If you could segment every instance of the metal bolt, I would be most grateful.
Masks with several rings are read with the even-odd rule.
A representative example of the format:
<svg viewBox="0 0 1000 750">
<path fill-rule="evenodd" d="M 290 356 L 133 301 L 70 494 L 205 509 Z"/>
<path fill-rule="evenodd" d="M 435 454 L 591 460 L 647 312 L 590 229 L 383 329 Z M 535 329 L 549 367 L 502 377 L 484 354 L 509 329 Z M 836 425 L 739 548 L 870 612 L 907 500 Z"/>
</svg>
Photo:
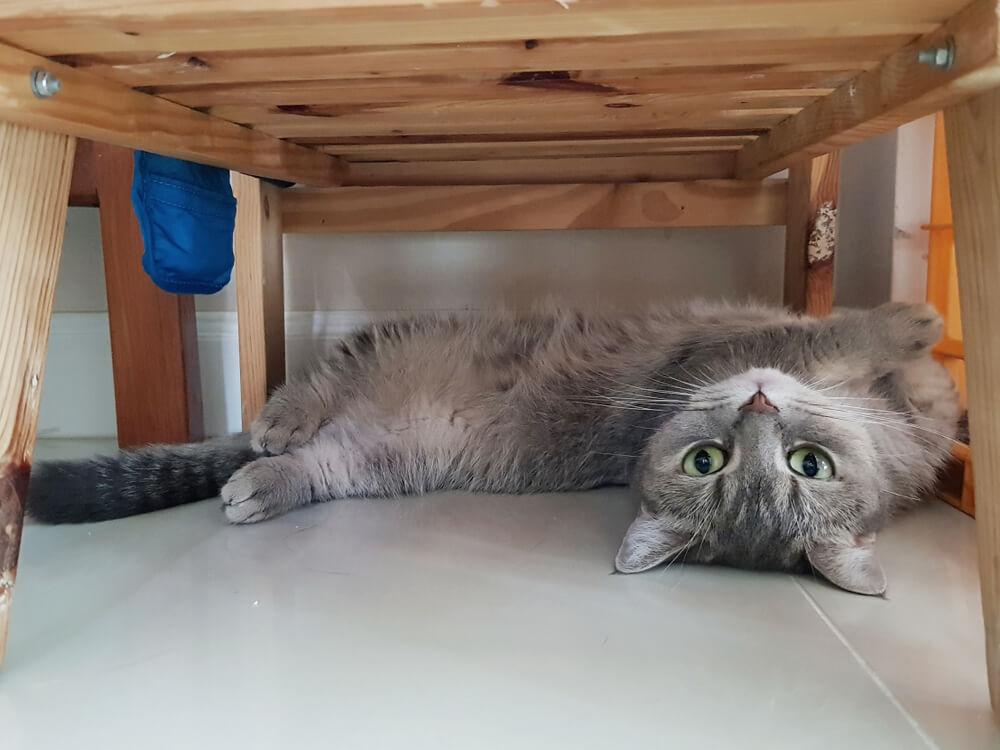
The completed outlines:
<svg viewBox="0 0 1000 750">
<path fill-rule="evenodd" d="M 61 89 L 61 82 L 59 78 L 53 74 L 41 68 L 36 68 L 31 71 L 30 78 L 31 88 L 35 96 L 39 98 L 49 98 L 55 95 Z"/>
<path fill-rule="evenodd" d="M 949 38 L 945 45 L 920 51 L 918 54 L 918 62 L 929 66 L 939 70 L 949 70 L 954 66 L 955 52 L 955 44 L 953 39 Z"/>
</svg>

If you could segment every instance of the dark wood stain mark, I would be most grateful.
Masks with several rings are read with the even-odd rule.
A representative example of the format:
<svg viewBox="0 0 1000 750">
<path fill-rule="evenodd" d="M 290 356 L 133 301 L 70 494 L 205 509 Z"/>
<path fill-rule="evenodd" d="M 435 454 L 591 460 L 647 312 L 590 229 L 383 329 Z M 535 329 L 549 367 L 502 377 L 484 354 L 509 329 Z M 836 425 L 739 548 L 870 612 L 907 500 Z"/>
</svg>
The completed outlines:
<svg viewBox="0 0 1000 750">
<path fill-rule="evenodd" d="M 511 74 L 500 80 L 501 85 L 534 88 L 547 90 L 572 91 L 595 93 L 618 94 L 622 93 L 619 89 L 606 85 L 574 79 L 569 71 L 525 71 Z"/>
<path fill-rule="evenodd" d="M 12 463 L 0 468 L 0 580 L 0 599 L 10 595 L 10 591 L 6 591 L 3 581 L 7 581 L 6 587 L 12 587 L 16 571 L 23 523 L 24 507 L 27 496 L 31 467 L 29 463 Z"/>
<path fill-rule="evenodd" d="M 618 109 L 637 108 L 641 106 L 633 103 L 625 102 L 612 102 L 604 105 L 607 108 Z"/>
<path fill-rule="evenodd" d="M 524 46 L 526 50 L 533 50 L 539 46 L 539 41 L 535 39 L 529 39 L 524 41 Z"/>
<path fill-rule="evenodd" d="M 276 105 L 273 110 L 274 112 L 300 116 L 323 118 L 334 118 L 371 111 L 371 106 L 362 104 L 328 105 L 288 104 L 286 105 Z"/>
<path fill-rule="evenodd" d="M 210 69 L 211 66 L 204 60 L 196 56 L 190 56 L 185 62 L 185 67 L 186 67 L 198 70 L 205 70 Z"/>
</svg>

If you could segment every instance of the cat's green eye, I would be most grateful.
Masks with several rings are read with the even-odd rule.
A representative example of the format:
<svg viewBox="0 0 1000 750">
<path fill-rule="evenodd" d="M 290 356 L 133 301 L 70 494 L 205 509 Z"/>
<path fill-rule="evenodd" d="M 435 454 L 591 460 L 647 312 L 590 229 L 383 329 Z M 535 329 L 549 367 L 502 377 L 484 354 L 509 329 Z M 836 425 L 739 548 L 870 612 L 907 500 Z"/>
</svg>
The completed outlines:
<svg viewBox="0 0 1000 750">
<path fill-rule="evenodd" d="M 832 478 L 834 474 L 833 462 L 825 452 L 815 447 L 802 447 L 791 452 L 788 456 L 788 465 L 796 473 L 807 478 L 824 480 Z"/>
<path fill-rule="evenodd" d="M 706 476 L 716 473 L 726 465 L 727 457 L 724 451 L 714 445 L 704 445 L 693 448 L 685 456 L 682 463 L 682 468 L 685 474 L 697 477 Z"/>
</svg>

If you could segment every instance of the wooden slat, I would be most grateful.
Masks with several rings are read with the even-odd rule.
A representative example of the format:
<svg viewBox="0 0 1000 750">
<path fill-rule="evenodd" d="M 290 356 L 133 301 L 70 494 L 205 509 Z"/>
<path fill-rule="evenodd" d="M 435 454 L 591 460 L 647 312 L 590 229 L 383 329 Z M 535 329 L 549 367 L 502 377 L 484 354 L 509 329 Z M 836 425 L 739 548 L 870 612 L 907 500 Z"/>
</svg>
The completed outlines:
<svg viewBox="0 0 1000 750">
<path fill-rule="evenodd" d="M 816 316 L 828 315 L 832 311 L 837 211 L 839 188 L 839 155 L 835 153 L 818 157 L 810 161 L 793 165 L 789 170 L 788 181 L 784 291 L 784 306 Z"/>
<path fill-rule="evenodd" d="M 493 75 L 498 78 L 539 71 L 599 71 L 605 76 L 639 67 L 687 73 L 728 73 L 736 65 L 749 74 L 860 71 L 876 65 L 885 57 L 908 42 L 919 33 L 875 34 L 869 26 L 855 26 L 859 36 L 850 38 L 802 30 L 747 30 L 734 34 L 658 34 L 642 33 L 635 36 L 540 40 L 529 36 L 515 41 L 406 46 L 399 46 L 401 37 L 390 42 L 393 46 L 362 48 L 334 47 L 327 41 L 316 49 L 293 51 L 241 50 L 234 52 L 215 52 L 205 46 L 191 52 L 157 50 L 119 54 L 87 54 L 63 55 L 64 61 L 77 67 L 134 86 L 187 86 L 226 83 L 312 81 L 339 79 L 380 79 L 419 76 Z"/>
<path fill-rule="evenodd" d="M 497 116 L 505 118 L 504 125 L 528 119 L 536 123 L 563 122 L 584 118 L 638 127 L 648 127 L 668 116 L 694 116 L 704 113 L 735 112 L 795 112 L 817 99 L 822 94 L 810 89 L 733 91 L 708 93 L 666 93 L 631 95 L 609 95 L 540 91 L 529 101 L 487 100 L 474 101 L 454 100 L 412 103 L 327 105 L 316 104 L 267 106 L 251 105 L 225 105 L 211 108 L 208 112 L 223 119 L 257 127 L 288 126 L 310 122 L 320 128 L 332 120 L 338 125 L 345 122 L 362 128 L 357 132 L 369 132 L 366 123 L 393 123 L 399 130 L 434 129 L 439 133 L 456 132 L 473 132 L 484 127 L 497 128 Z"/>
<path fill-rule="evenodd" d="M 684 183 L 606 184 L 461 187 L 369 187 L 287 191 L 283 197 L 283 228 L 289 233 L 528 230 L 533 229 L 593 229 L 716 226 L 753 226 L 782 225 L 785 220 L 785 182 L 775 181 L 747 183 L 714 181 Z"/>
<path fill-rule="evenodd" d="M 793 35 L 768 29 L 727 34 L 640 34 L 635 36 L 513 41 L 412 46 L 320 48 L 293 52 L 260 50 L 176 52 L 172 53 L 79 54 L 62 56 L 65 63 L 135 86 L 187 86 L 255 82 L 328 81 L 335 79 L 394 79 L 413 76 L 491 75 L 498 79 L 538 72 L 596 71 L 606 77 L 639 67 L 684 73 L 728 73 L 737 68 L 751 75 L 811 73 L 815 74 L 865 70 L 913 39 L 913 34 L 876 35 L 867 27 L 858 27 L 859 37 L 835 37 L 800 32 Z M 712 57 L 706 57 L 705 49 L 712 48 Z"/>
<path fill-rule="evenodd" d="M 254 178 L 234 173 L 232 177 L 233 188 L 238 202 L 237 221 L 234 239 L 239 336 L 242 421 L 245 431 L 262 409 L 271 391 L 285 380 L 285 356 L 282 229 L 281 222 L 281 191 Z"/>
<path fill-rule="evenodd" d="M 906 122 L 1000 85 L 1000 21 L 997 0 L 977 0 L 938 29 L 892 55 L 880 66 L 861 75 L 774 128 L 771 132 L 745 147 L 738 157 L 738 174 L 745 179 L 759 178 L 777 171 L 798 159 L 805 159 L 892 129 Z M 919 51 L 945 46 L 951 40 L 956 50 L 954 65 L 950 70 L 940 70 L 918 61 Z"/>
<path fill-rule="evenodd" d="M 109 316 L 118 442 L 123 449 L 153 443 L 179 443 L 201 440 L 204 434 L 194 297 L 170 294 L 158 289 L 142 268 L 143 241 L 131 202 L 133 158 L 130 150 L 104 144 L 93 144 L 90 148 L 98 198 Z"/>
<path fill-rule="evenodd" d="M 549 94 L 573 95 L 583 98 L 609 98 L 622 95 L 662 94 L 719 94 L 727 92 L 769 92 L 803 90 L 817 96 L 830 94 L 834 87 L 853 76 L 846 72 L 810 71 L 773 72 L 738 67 L 730 71 L 702 73 L 698 70 L 550 71 L 508 75 L 442 75 L 384 79 L 293 80 L 289 81 L 213 84 L 200 86 L 148 87 L 145 91 L 189 107 L 305 105 L 369 106 L 425 102 L 473 101 L 536 102 Z"/>
<path fill-rule="evenodd" d="M 73 160 L 74 140 L 65 136 L 38 132 L 20 126 L 0 123 L 0 269 L 0 392 L 0 664 L 4 656 L 16 576 L 24 511 L 36 434 L 49 329 L 66 216 Z"/>
<path fill-rule="evenodd" d="M 53 12 L 44 6 L 17 10 L 4 7 L 0 19 L 0 34 L 11 43 L 44 55 L 81 52 L 176 51 L 255 49 L 286 49 L 323 46 L 355 47 L 394 44 L 441 44 L 628 35 L 665 32 L 733 31 L 780 28 L 817 30 L 816 36 L 854 36 L 859 28 L 873 28 L 882 33 L 920 34 L 960 8 L 962 0 L 848 0 L 757 0 L 750 8 L 745 0 L 719 0 L 697 3 L 665 3 L 660 0 L 589 0 L 585 3 L 561 3 L 548 0 L 484 3 L 480 0 L 440 3 L 356 2 L 334 5 L 323 2 L 252 11 L 240 3 L 170 3 L 166 10 L 161 3 L 108 3 L 73 0 Z"/>
<path fill-rule="evenodd" d="M 151 96 L 132 91 L 123 86 L 13 48 L 0 45 L 0 120 L 133 148 L 153 151 L 190 160 L 311 185 L 336 185 L 342 165 L 334 158 L 307 148 L 280 142 L 261 134 Z M 61 91 L 50 99 L 40 99 L 33 94 L 29 84 L 31 71 L 39 66 L 57 75 L 61 82 Z"/>
<path fill-rule="evenodd" d="M 963 328 L 966 346 L 971 448 L 975 467 L 976 513 L 980 576 L 985 629 L 988 678 L 994 712 L 1000 712 L 1000 397 L 997 386 L 1000 381 L 1000 336 L 996 335 L 1000 319 L 1000 297 L 997 293 L 997 281 L 1000 277 L 1000 90 L 996 90 L 945 111 L 945 119 Z"/>
<path fill-rule="evenodd" d="M 724 152 L 737 150 L 754 138 L 754 134 L 739 135 L 654 137 L 628 137 L 524 141 L 520 140 L 472 142 L 443 142 L 406 139 L 396 143 L 337 143 L 319 147 L 333 154 L 342 156 L 351 163 L 370 161 L 455 161 L 528 158 L 639 156 L 665 154 L 689 154 L 695 152 Z"/>
<path fill-rule="evenodd" d="M 399 108 L 387 113 L 371 113 L 323 117 L 282 113 L 252 116 L 248 119 L 261 121 L 247 124 L 259 131 L 280 138 L 314 138 L 335 140 L 356 136 L 466 136 L 489 140 L 498 133 L 537 136 L 540 131 L 554 138 L 574 137 L 579 135 L 612 133 L 619 136 L 648 133 L 654 128 L 662 128 L 666 131 L 681 130 L 709 135 L 716 131 L 768 129 L 801 110 L 797 107 L 765 107 L 749 109 L 737 108 L 686 112 L 682 110 L 659 111 L 656 107 L 626 108 L 595 107 L 546 112 L 530 106 L 514 108 L 503 107 L 477 110 L 470 107 L 456 107 L 443 110 L 416 107 Z"/>
<path fill-rule="evenodd" d="M 351 165 L 343 185 L 357 186 L 479 185 L 580 183 L 613 183 L 713 179 L 732 178 L 736 158 L 731 151 L 705 154 L 586 158 L 519 159 L 452 161 L 361 163 Z"/>
</svg>

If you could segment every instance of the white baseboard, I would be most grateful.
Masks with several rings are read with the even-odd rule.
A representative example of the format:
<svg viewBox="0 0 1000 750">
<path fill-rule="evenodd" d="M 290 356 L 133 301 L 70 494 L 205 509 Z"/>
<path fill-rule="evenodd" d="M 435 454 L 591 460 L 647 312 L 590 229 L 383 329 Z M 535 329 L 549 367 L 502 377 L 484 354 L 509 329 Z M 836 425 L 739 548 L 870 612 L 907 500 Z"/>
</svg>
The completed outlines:
<svg viewBox="0 0 1000 750">
<path fill-rule="evenodd" d="M 110 438 L 116 436 L 116 425 L 108 317 L 106 313 L 55 313 L 52 321 L 40 416 L 39 437 Z M 235 312 L 200 312 L 197 316 L 199 354 L 206 434 L 217 435 L 239 431 L 241 427 L 237 317 Z M 286 347 L 289 373 L 294 372 L 307 365 L 315 355 L 324 351 L 345 335 L 371 319 L 371 314 L 364 311 L 286 312 Z"/>
</svg>

